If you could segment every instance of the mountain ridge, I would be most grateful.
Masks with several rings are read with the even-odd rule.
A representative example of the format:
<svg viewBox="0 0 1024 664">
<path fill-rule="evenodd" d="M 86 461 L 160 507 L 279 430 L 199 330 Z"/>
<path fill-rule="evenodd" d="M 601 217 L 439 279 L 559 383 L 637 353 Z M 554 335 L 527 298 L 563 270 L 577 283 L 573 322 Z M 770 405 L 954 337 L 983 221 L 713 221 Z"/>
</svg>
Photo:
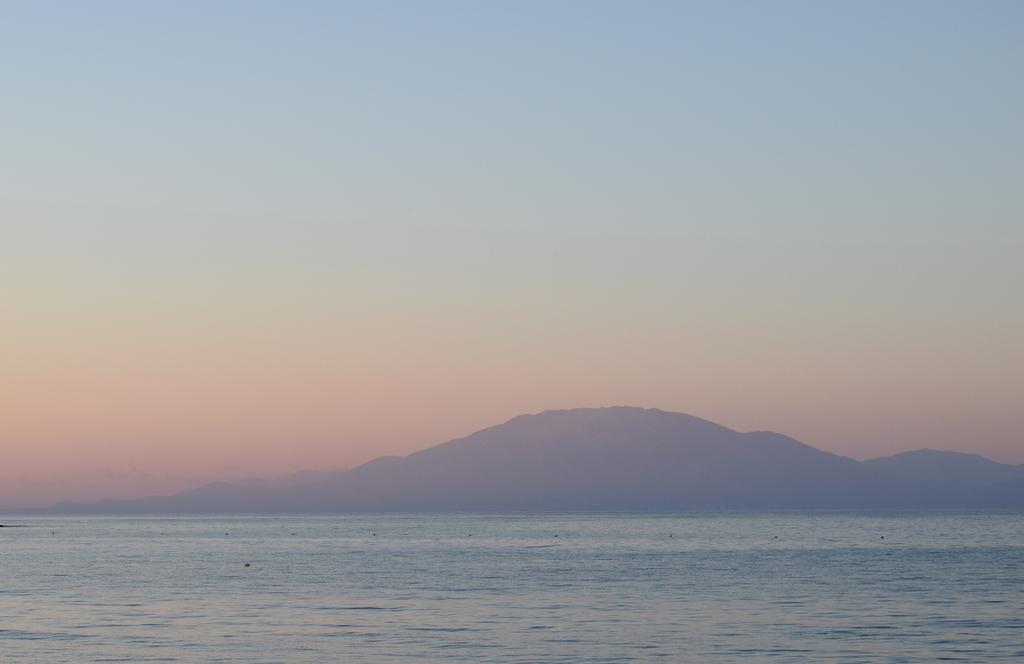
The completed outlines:
<svg viewBox="0 0 1024 664">
<path fill-rule="evenodd" d="M 770 431 L 739 432 L 697 416 L 654 409 L 615 406 L 551 411 L 516 416 L 505 422 L 402 457 L 381 456 L 357 467 L 309 482 L 285 485 L 214 483 L 173 495 L 83 503 L 61 503 L 41 511 L 53 513 L 141 513 L 425 511 L 815 509 L 886 508 L 1024 508 L 1024 482 L 1017 484 L 1013 467 L 970 454 L 915 451 L 861 462 L 821 450 L 783 434 Z M 970 457 L 970 467 L 956 475 L 956 461 Z M 993 477 L 993 481 L 949 479 L 953 477 Z"/>
<path fill-rule="evenodd" d="M 978 454 L 924 448 L 866 460 L 861 463 L 875 470 L 892 476 L 915 479 L 951 482 L 964 485 L 977 486 L 989 485 L 1024 477 L 1024 466 L 999 463 Z"/>
</svg>

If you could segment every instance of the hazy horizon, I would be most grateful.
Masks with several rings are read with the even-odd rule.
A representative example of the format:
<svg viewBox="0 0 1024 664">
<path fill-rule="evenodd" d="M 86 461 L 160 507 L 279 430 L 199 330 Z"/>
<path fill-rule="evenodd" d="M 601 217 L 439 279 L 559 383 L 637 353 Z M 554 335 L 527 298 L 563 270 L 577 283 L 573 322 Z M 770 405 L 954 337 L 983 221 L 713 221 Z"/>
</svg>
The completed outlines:
<svg viewBox="0 0 1024 664">
<path fill-rule="evenodd" d="M 104 469 L 68 476 L 49 482 L 35 478 L 32 484 L 16 484 L 6 487 L 6 495 L 13 495 L 20 503 L 0 504 L 0 510 L 32 509 L 51 506 L 59 502 L 90 502 L 113 499 L 128 499 L 175 494 L 212 483 L 227 482 L 231 483 L 251 479 L 275 481 L 285 480 L 309 473 L 339 472 L 359 467 L 363 463 L 386 456 L 406 456 L 441 446 L 445 443 L 468 438 L 494 428 L 510 424 L 524 417 L 533 418 L 542 415 L 564 413 L 568 414 L 589 411 L 640 411 L 697 417 L 692 414 L 633 406 L 618 405 L 586 408 L 546 410 L 535 413 L 523 413 L 507 420 L 495 422 L 481 430 L 466 433 L 399 455 L 379 455 L 345 467 L 309 468 L 283 473 L 257 474 L 236 469 L 220 476 L 185 477 L 147 473 L 131 466 L 119 472 Z M 923 451 L 937 451 L 932 448 L 917 448 L 893 453 Z M 742 433 L 777 433 L 785 436 L 785 432 L 772 432 L 761 429 Z M 384 490 L 401 494 L 401 486 L 393 486 Z M 845 457 L 861 461 L 876 457 Z M 940 450 L 938 451 L 963 453 L 962 450 Z M 722 424 L 698 418 L 712 425 Z"/>
<path fill-rule="evenodd" d="M 96 3 L 5 3 L 0 9 L 3 146 L 0 163 L 0 507 L 169 491 L 214 480 L 350 467 L 382 455 L 404 455 L 526 413 L 552 409 L 625 404 L 694 414 L 740 431 L 775 430 L 829 452 L 860 459 L 927 447 L 977 453 L 1002 462 L 1024 464 L 1024 221 L 1024 85 L 1024 4 L 1018 2 L 552 3 Z"/>
</svg>

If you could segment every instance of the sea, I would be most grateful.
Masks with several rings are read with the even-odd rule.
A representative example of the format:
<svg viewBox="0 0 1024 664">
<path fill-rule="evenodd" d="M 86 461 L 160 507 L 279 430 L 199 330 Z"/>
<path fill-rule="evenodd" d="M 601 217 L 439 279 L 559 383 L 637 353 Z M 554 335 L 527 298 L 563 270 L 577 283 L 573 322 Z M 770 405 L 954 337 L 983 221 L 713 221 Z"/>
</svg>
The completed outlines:
<svg viewBox="0 0 1024 664">
<path fill-rule="evenodd" d="M 195 662 L 740 662 L 1004 662 L 1024 660 L 1024 513 L 786 512 L 780 513 L 600 514 L 523 513 L 108 517 L 0 516 L 0 658 L 0 662 L 184 661 Z"/>
</svg>

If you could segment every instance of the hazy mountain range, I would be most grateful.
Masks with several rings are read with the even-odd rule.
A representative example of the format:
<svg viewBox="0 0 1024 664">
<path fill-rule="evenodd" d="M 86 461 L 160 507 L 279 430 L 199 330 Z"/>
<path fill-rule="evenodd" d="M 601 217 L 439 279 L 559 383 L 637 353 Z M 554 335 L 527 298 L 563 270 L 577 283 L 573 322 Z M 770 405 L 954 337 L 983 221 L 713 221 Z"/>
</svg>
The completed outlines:
<svg viewBox="0 0 1024 664">
<path fill-rule="evenodd" d="M 613 407 L 554 411 L 516 417 L 507 422 L 405 457 L 382 457 L 351 470 L 302 476 L 302 481 L 266 481 L 218 482 L 174 495 L 83 503 L 61 503 L 45 511 L 61 513 L 176 513 L 509 510 L 667 510 L 899 508 L 1024 508 L 1024 466 L 1001 464 L 977 455 L 923 450 L 860 462 L 819 450 L 784 435 L 765 431 L 742 433 L 693 416 L 652 409 Z"/>
</svg>

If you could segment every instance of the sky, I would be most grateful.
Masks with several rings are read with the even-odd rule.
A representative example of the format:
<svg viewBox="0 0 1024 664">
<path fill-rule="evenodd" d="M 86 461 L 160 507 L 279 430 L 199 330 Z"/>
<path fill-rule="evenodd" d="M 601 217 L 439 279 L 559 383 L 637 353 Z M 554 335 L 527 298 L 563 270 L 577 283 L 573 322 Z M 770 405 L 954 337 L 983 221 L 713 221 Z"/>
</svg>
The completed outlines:
<svg viewBox="0 0 1024 664">
<path fill-rule="evenodd" d="M 973 452 L 1024 464 L 1024 3 L 1014 1 L 786 2 L 105 2 L 0 2 L 0 508 L 170 491 L 213 479 L 348 467 L 384 454 L 405 454 L 530 411 L 586 406 L 635 405 L 690 413 L 741 430 L 776 430 L 828 451 L 861 458 L 925 447 Z"/>
</svg>

